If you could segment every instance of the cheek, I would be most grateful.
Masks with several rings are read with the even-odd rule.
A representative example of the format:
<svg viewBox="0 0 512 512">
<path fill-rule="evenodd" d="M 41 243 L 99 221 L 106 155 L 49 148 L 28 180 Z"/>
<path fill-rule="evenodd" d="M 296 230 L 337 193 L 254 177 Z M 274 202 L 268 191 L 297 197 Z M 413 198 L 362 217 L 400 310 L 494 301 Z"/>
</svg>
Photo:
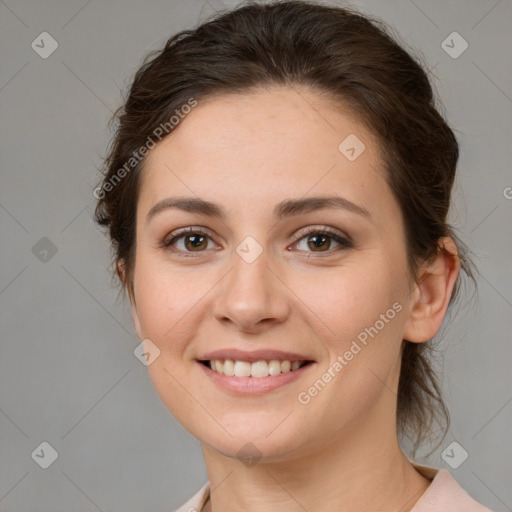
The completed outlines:
<svg viewBox="0 0 512 512">
<path fill-rule="evenodd" d="M 308 302 L 314 314 L 317 331 L 322 330 L 324 343 L 329 354 L 328 360 L 323 371 L 336 375 L 334 387 L 342 394 L 344 403 L 348 408 L 356 396 L 358 401 L 364 396 L 370 397 L 382 389 L 383 383 L 388 381 L 397 361 L 402 340 L 401 336 L 404 320 L 404 309 L 402 288 L 404 284 L 395 271 L 384 263 L 374 259 L 371 265 L 360 261 L 333 270 L 323 282 L 325 292 L 321 293 L 316 280 L 307 281 L 301 278 L 302 293 L 309 298 Z"/>
<path fill-rule="evenodd" d="M 377 266 L 372 269 L 354 265 L 335 272 L 329 278 L 330 292 L 322 297 L 312 282 L 309 288 L 311 292 L 309 304 L 313 305 L 316 332 L 322 331 L 328 357 L 316 376 L 307 383 L 299 400 L 301 404 L 308 402 L 305 410 L 314 411 L 321 424 L 325 424 L 325 436 L 331 436 L 350 419 L 363 418 L 383 396 L 390 404 L 397 398 L 388 390 L 394 388 L 397 376 L 403 319 L 403 307 L 397 284 L 392 278 L 391 272 L 382 273 Z"/>
<path fill-rule="evenodd" d="M 401 290 L 402 284 L 399 278 L 393 274 L 392 268 L 370 255 L 364 259 L 353 260 L 337 267 L 307 274 L 297 272 L 294 278 L 295 282 L 291 286 L 317 318 L 316 323 L 324 323 L 327 336 L 333 345 L 340 344 L 340 349 L 350 339 L 366 328 L 372 325 L 402 296 Z"/>
<path fill-rule="evenodd" d="M 179 341 L 181 338 L 178 334 L 186 324 L 187 314 L 191 312 L 198 299 L 199 290 L 194 291 L 194 287 L 186 277 L 186 273 L 173 272 L 167 267 L 159 264 L 156 258 L 150 258 L 143 254 L 138 255 L 134 276 L 134 283 L 139 319 L 144 337 L 151 339 L 162 351 L 167 350 L 171 347 L 176 350 L 180 349 Z"/>
</svg>

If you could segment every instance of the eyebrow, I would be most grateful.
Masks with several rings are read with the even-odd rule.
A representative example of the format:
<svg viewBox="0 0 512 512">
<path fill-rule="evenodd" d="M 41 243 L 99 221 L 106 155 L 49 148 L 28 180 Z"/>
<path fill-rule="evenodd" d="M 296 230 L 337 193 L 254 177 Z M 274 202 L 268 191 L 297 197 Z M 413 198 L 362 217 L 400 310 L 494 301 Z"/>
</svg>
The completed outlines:
<svg viewBox="0 0 512 512">
<path fill-rule="evenodd" d="M 278 220 L 288 217 L 318 210 L 337 209 L 341 209 L 366 217 L 371 218 L 369 211 L 365 208 L 352 202 L 345 198 L 340 196 L 335 195 L 333 196 L 321 196 L 297 199 L 284 200 L 276 205 L 273 210 L 273 216 Z M 204 215 L 217 218 L 222 220 L 226 217 L 226 213 L 223 207 L 208 201 L 195 197 L 168 197 L 155 204 L 148 212 L 146 218 L 147 223 L 154 217 L 160 213 L 170 209 L 179 209 L 185 211 Z"/>
</svg>

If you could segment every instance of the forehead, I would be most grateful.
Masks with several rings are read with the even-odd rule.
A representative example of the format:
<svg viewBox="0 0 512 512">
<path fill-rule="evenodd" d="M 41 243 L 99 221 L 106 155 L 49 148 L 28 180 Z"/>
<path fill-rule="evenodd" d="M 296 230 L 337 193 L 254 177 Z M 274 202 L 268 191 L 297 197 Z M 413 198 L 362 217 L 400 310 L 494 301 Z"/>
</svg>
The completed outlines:
<svg viewBox="0 0 512 512">
<path fill-rule="evenodd" d="M 359 201 L 375 187 L 382 189 L 385 184 L 378 143 L 375 137 L 353 116 L 326 96 L 307 89 L 276 88 L 237 95 L 221 95 L 202 101 L 187 114 L 174 131 L 149 152 L 142 172 L 140 206 L 146 210 L 167 195 L 195 195 L 206 198 L 216 198 L 223 202 L 236 202 L 246 210 L 258 208 L 266 201 L 277 203 L 285 197 L 300 197 L 310 193 L 339 193 Z"/>
</svg>

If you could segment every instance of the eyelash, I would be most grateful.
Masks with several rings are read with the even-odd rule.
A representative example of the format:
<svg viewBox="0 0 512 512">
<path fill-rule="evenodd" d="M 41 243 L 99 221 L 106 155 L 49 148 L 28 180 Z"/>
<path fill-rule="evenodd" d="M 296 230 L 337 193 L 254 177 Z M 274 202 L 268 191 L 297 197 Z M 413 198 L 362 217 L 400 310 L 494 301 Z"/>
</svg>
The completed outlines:
<svg viewBox="0 0 512 512">
<path fill-rule="evenodd" d="M 320 257 L 324 254 L 329 255 L 338 250 L 352 248 L 354 247 L 352 242 L 327 226 L 320 228 L 314 228 L 304 232 L 299 232 L 297 236 L 299 237 L 293 245 L 297 245 L 302 240 L 312 235 L 323 235 L 327 236 L 340 244 L 341 247 L 332 250 L 324 251 L 318 251 Z M 205 236 L 211 239 L 211 237 L 205 232 L 200 229 L 190 227 L 182 230 L 176 233 L 169 239 L 165 239 L 160 245 L 161 248 L 172 250 L 183 255 L 183 257 L 196 257 L 193 252 L 201 253 L 206 251 L 184 251 L 173 248 L 173 245 L 176 241 L 187 236 L 194 235 Z M 310 251 L 313 254 L 317 251 Z"/>
</svg>

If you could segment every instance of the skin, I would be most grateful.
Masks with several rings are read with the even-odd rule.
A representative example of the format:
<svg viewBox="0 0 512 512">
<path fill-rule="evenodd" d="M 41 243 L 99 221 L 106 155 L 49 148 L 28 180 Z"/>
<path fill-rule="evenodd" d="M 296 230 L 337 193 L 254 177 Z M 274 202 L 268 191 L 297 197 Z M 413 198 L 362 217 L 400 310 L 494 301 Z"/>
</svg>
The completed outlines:
<svg viewBox="0 0 512 512">
<path fill-rule="evenodd" d="M 222 95 L 199 103 L 172 133 L 147 154 L 137 209 L 136 259 L 130 284 L 134 324 L 140 340 L 149 339 L 161 352 L 148 369 L 158 395 L 177 420 L 200 441 L 213 494 L 205 510 L 222 511 L 332 510 L 349 511 L 409 511 L 431 483 L 415 470 L 398 446 L 395 415 L 402 339 L 419 343 L 429 340 L 439 331 L 459 269 L 456 247 L 450 238 L 441 239 L 439 256 L 421 268 L 419 285 L 407 272 L 404 226 L 399 206 L 385 181 L 378 141 L 347 110 L 335 109 L 325 96 L 304 88 L 275 88 L 239 95 Z M 301 378 L 262 396 L 237 396 L 213 384 L 195 358 L 208 351 L 229 348 L 251 351 L 264 348 L 298 352 L 316 361 Z M 360 332 L 371 326 L 397 301 L 403 309 L 306 405 L 297 400 L 348 348 Z M 322 209 L 277 220 L 271 216 L 274 206 L 284 200 L 339 194 L 369 211 L 369 218 L 343 209 Z M 170 196 L 200 197 L 226 209 L 225 219 L 169 208 L 146 221 L 147 212 L 158 202 Z M 186 236 L 167 249 L 161 245 L 173 232 L 185 227 L 202 227 L 208 236 L 197 250 Z M 367 147 L 355 161 L 349 161 L 337 148 L 349 134 L 355 134 Z M 345 247 L 330 238 L 316 250 L 311 238 L 325 225 L 353 241 L 353 247 Z M 262 254 L 249 265 L 235 250 L 247 236 L 252 236 L 262 248 Z M 256 465 L 246 466 L 236 454 L 249 441 L 262 457 Z M 296 235 L 309 227 L 313 233 Z"/>
</svg>

